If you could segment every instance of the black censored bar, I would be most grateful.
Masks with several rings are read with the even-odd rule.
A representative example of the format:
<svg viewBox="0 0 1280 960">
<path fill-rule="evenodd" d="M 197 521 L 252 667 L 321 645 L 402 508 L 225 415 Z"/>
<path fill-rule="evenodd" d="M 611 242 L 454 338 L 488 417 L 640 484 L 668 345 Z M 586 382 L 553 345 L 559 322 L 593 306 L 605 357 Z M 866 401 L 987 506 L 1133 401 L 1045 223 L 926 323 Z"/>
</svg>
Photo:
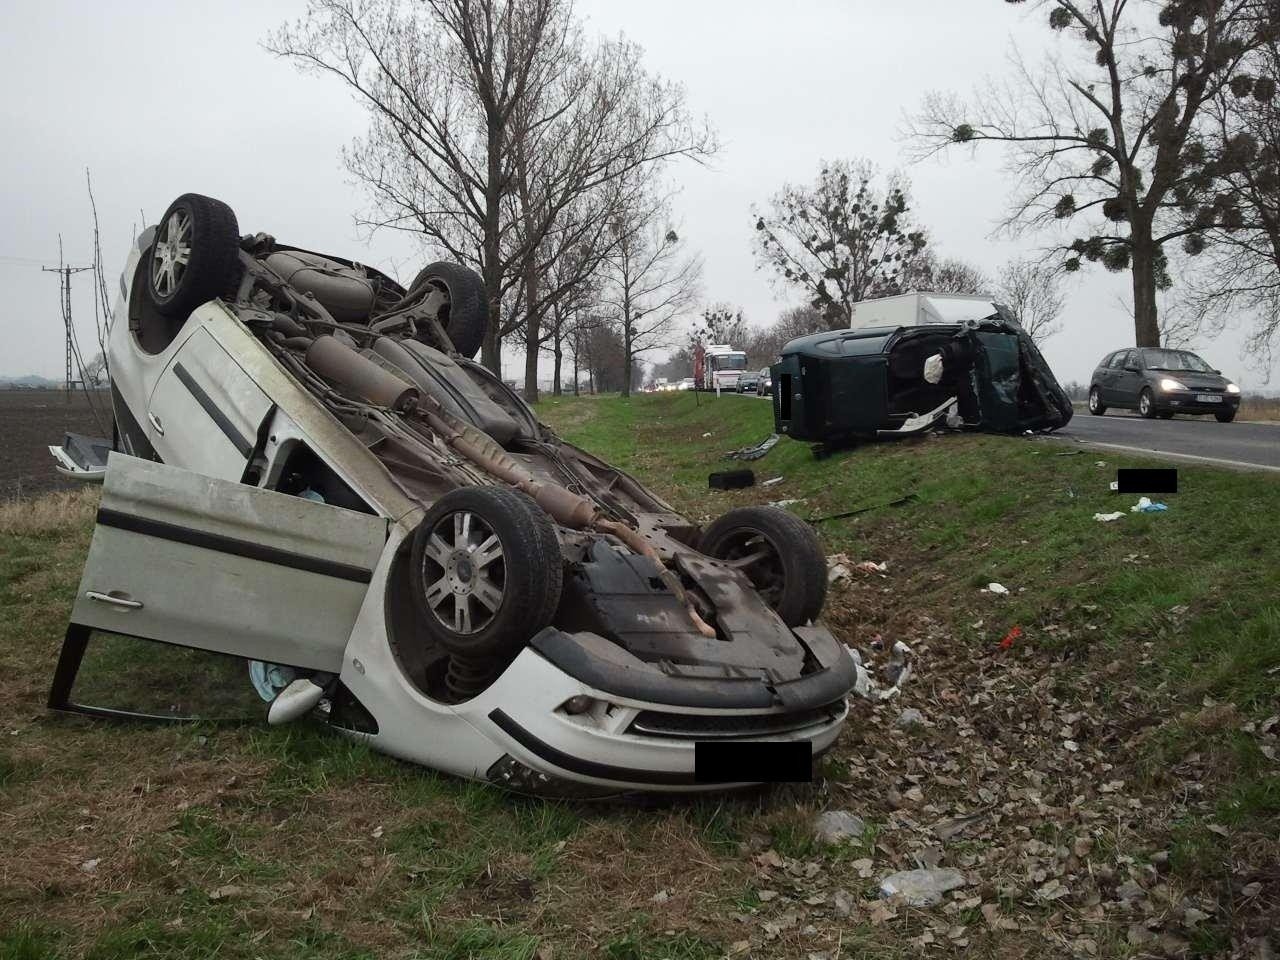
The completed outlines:
<svg viewBox="0 0 1280 960">
<path fill-rule="evenodd" d="M 1152 493 L 1176 493 L 1178 489 L 1178 471 L 1173 468 L 1145 469 L 1132 468 L 1117 469 L 1118 492 L 1143 494 Z"/>
<path fill-rule="evenodd" d="M 813 764 L 811 744 L 807 741 L 779 741 L 761 742 L 739 741 L 700 741 L 695 743 L 695 782 L 706 783 L 767 782 L 771 783 L 811 781 Z"/>
</svg>

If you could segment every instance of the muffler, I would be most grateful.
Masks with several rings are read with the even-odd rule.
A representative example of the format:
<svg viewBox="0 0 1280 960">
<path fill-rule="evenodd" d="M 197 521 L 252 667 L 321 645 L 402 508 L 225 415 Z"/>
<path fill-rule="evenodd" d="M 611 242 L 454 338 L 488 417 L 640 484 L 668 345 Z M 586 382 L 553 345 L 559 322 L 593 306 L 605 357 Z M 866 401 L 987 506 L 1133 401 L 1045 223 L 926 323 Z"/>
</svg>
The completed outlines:
<svg viewBox="0 0 1280 960">
<path fill-rule="evenodd" d="M 421 399 L 418 389 L 341 342 L 331 335 L 317 337 L 306 352 L 306 365 L 320 376 L 343 389 L 371 403 L 403 413 L 413 409 Z"/>
</svg>

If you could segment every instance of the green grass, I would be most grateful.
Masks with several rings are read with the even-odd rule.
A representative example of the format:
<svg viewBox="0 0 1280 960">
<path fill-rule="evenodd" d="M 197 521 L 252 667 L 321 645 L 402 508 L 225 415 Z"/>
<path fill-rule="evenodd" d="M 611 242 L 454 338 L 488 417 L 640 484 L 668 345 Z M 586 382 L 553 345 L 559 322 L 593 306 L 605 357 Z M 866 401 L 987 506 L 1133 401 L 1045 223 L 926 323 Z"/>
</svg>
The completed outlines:
<svg viewBox="0 0 1280 960">
<path fill-rule="evenodd" d="M 705 960 L 759 931 L 730 917 L 748 910 L 762 923 L 783 905 L 756 896 L 766 883 L 743 850 L 771 846 L 780 857 L 823 862 L 819 880 L 873 897 L 877 880 L 852 873 L 851 860 L 872 856 L 878 871 L 895 839 L 876 795 L 856 794 L 853 758 L 879 749 L 930 750 L 938 729 L 902 735 L 862 727 L 867 709 L 823 762 L 824 784 L 738 796 L 686 799 L 648 807 L 591 806 L 526 800 L 397 761 L 313 724 L 136 726 L 48 717 L 43 702 L 88 540 L 93 503 L 61 500 L 31 514 L 0 510 L 0 702 L 0 802 L 8 816 L 0 844 L 0 958 L 257 957 L 528 960 L 547 947 L 556 959 Z M 815 461 L 807 446 L 784 440 L 752 470 L 781 484 L 725 493 L 707 490 L 708 472 L 740 466 L 721 454 L 759 440 L 771 429 L 768 403 L 685 394 L 544 401 L 538 412 L 567 438 L 628 470 L 698 522 L 736 506 L 788 498 L 807 520 L 867 505 L 867 513 L 817 524 L 826 550 L 890 563 L 890 577 L 862 585 L 873 601 L 857 608 L 833 600 L 826 617 L 838 637 L 905 636 L 923 614 L 943 625 L 960 655 L 979 662 L 1015 623 L 1025 631 L 1017 653 L 1041 659 L 1048 682 L 1041 695 L 1071 701 L 1081 671 L 1105 678 L 1091 710 L 1136 711 L 1150 732 L 1136 749 L 1115 751 L 1116 776 L 1140 781 L 1150 795 L 1182 789 L 1171 771 L 1193 752 L 1205 756 L 1205 789 L 1159 839 L 1102 831 L 1095 849 L 1107 861 L 1168 848 L 1175 884 L 1219 894 L 1234 865 L 1273 848 L 1280 811 L 1277 769 L 1239 725 L 1276 712 L 1280 638 L 1280 482 L 1269 476 L 1184 467 L 1168 513 L 1099 525 L 1091 515 L 1131 504 L 1106 490 L 1116 468 L 1145 462 L 1047 441 L 970 435 L 870 446 Z M 124 681 L 99 688 L 108 695 L 140 691 L 159 709 L 206 694 L 206 709 L 237 704 L 260 716 L 243 672 L 174 659 L 161 663 L 117 643 L 95 653 Z M 814 919 L 843 938 L 843 956 L 914 957 L 917 926 Z M 877 822 L 858 843 L 818 849 L 806 827 L 815 807 L 848 804 Z M 1044 946 L 1038 935 L 999 933 L 1016 941 L 1003 949 L 973 919 L 974 955 L 1030 955 Z M 797 959 L 826 948 L 782 936 L 750 953 Z M 968 837 L 947 844 L 953 854 L 990 854 L 988 841 Z M 1236 710 L 1228 722 L 1203 722 L 1205 697 Z M 1196 945 L 1209 950 L 1231 931 L 1206 925 Z M 1013 591 L 1000 600 L 980 590 L 993 580 Z M 1049 823 L 1042 838 L 1069 844 L 1071 837 Z M 910 492 L 916 499 L 902 506 L 875 506 Z M 230 884 L 241 893 L 213 900 L 209 893 Z M 79 864 L 101 858 L 92 878 Z"/>
</svg>

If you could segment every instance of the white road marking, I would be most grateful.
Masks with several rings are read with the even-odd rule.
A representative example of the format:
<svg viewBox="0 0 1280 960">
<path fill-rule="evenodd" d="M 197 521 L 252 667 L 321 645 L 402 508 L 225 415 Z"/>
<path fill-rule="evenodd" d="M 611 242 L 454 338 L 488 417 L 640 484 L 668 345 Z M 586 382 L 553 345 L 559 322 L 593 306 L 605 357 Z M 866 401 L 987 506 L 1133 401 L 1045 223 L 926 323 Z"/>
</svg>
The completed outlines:
<svg viewBox="0 0 1280 960">
<path fill-rule="evenodd" d="M 1199 462 L 1247 470 L 1259 470 L 1280 473 L 1280 466 L 1275 466 L 1250 462 L 1179 453 L 1119 444 L 1099 442 L 1072 436 L 1057 436 L 1050 434 L 1046 438 L 1067 441 L 1072 441 L 1094 447 L 1110 449 L 1151 456 Z"/>
</svg>

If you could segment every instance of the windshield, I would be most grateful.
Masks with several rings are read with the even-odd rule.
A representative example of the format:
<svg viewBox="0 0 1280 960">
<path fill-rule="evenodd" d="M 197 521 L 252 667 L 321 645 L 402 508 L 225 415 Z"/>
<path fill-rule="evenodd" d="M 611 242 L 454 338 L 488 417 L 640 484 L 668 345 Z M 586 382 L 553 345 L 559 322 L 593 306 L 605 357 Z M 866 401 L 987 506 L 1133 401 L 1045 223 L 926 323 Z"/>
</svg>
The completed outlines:
<svg viewBox="0 0 1280 960">
<path fill-rule="evenodd" d="M 745 354 L 727 354 L 725 355 L 715 355 L 710 358 L 714 369 L 721 370 L 744 370 L 746 366 L 746 358 Z"/>
<path fill-rule="evenodd" d="M 1212 372 L 1213 368 L 1208 365 L 1204 360 L 1189 351 L 1157 349 L 1149 349 L 1144 351 L 1144 358 L 1148 369 L 1171 371 Z"/>
</svg>

